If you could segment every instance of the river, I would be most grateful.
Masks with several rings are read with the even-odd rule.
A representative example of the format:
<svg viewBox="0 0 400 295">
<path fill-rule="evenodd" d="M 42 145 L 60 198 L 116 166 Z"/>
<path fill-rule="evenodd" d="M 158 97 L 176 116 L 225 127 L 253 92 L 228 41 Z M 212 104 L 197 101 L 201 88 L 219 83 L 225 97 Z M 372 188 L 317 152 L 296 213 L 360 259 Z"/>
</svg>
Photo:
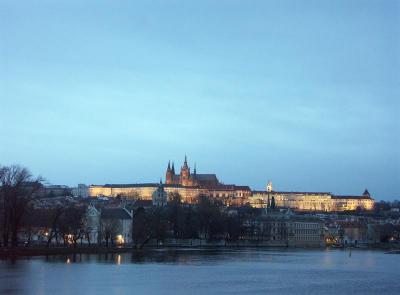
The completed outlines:
<svg viewBox="0 0 400 295">
<path fill-rule="evenodd" d="M 320 250 L 261 250 L 257 249 L 223 250 L 179 249 L 181 250 L 159 250 L 142 253 L 102 254 L 97 255 L 89 254 L 62 256 L 20 258 L 16 260 L 0 260 L 0 294 L 169 294 L 343 294 L 400 294 L 400 255 L 388 254 L 378 251 Z"/>
</svg>

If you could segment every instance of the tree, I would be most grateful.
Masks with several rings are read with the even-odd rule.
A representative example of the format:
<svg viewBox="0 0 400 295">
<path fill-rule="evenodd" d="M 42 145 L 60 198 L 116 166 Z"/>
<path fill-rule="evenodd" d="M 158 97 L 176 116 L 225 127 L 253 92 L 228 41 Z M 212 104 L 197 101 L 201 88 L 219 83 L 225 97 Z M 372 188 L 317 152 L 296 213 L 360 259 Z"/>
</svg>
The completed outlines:
<svg viewBox="0 0 400 295">
<path fill-rule="evenodd" d="M 83 207 L 70 206 L 65 209 L 60 217 L 59 222 L 59 229 L 64 241 L 64 245 L 72 243 L 75 248 L 77 245 L 77 241 L 82 237 L 84 232 L 83 227 L 84 223 L 83 218 L 85 211 Z"/>
<path fill-rule="evenodd" d="M 1 228 L 3 244 L 4 247 L 8 247 L 10 239 L 12 247 L 17 247 L 18 243 L 18 231 L 19 231 L 22 219 L 30 202 L 35 198 L 35 193 L 41 188 L 43 179 L 40 176 L 35 178 L 31 174 L 27 169 L 16 165 L 0 167 L 0 185 L 1 221 Z"/>
<path fill-rule="evenodd" d="M 109 247 L 109 243 L 110 241 L 113 246 L 113 240 L 116 235 L 118 231 L 119 226 L 119 222 L 118 220 L 109 218 L 110 219 L 101 219 L 101 233 L 102 239 L 104 239 L 106 243 L 106 247 Z"/>
<path fill-rule="evenodd" d="M 140 207 L 136 211 L 133 217 L 132 230 L 132 236 L 134 244 L 135 249 L 140 249 L 150 240 L 151 236 L 151 229 L 149 219 L 147 215 L 147 213 L 144 208 Z"/>
<path fill-rule="evenodd" d="M 220 208 L 222 204 L 219 202 L 208 197 L 204 195 L 199 196 L 197 209 L 199 224 L 199 230 L 202 232 L 205 239 L 212 239 L 217 237 L 218 235 L 223 234 L 224 228 L 223 223 L 223 219 Z"/>
<path fill-rule="evenodd" d="M 183 233 L 184 219 L 183 214 L 183 209 L 181 200 L 181 196 L 177 193 L 173 193 L 169 196 L 168 209 L 167 217 L 168 215 L 168 220 L 172 227 L 174 238 L 181 238 Z"/>
<path fill-rule="evenodd" d="M 151 219 L 151 237 L 156 239 L 158 245 L 158 242 L 162 242 L 165 240 L 167 232 L 167 221 L 165 217 L 165 213 L 163 208 L 161 207 L 156 207 L 152 212 L 150 217 Z"/>
<path fill-rule="evenodd" d="M 50 247 L 51 242 L 55 237 L 57 246 L 59 245 L 59 230 L 61 217 L 64 212 L 64 208 L 61 206 L 57 206 L 56 208 L 49 210 L 48 211 L 48 225 L 49 229 L 47 243 L 47 247 Z"/>
<path fill-rule="evenodd" d="M 273 209 L 277 208 L 276 207 L 275 199 L 273 195 L 271 199 L 271 204 L 270 208 Z"/>
<path fill-rule="evenodd" d="M 239 239 L 242 234 L 242 221 L 240 217 L 241 216 L 227 216 L 225 219 L 225 230 L 227 237 L 228 241 L 229 240 L 235 241 Z"/>
</svg>

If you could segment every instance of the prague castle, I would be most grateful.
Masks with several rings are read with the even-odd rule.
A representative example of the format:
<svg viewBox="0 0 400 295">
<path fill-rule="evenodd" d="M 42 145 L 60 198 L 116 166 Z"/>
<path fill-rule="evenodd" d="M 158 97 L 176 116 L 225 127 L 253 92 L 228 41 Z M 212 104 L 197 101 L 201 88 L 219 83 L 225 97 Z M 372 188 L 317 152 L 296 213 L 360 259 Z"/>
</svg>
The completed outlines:
<svg viewBox="0 0 400 295">
<path fill-rule="evenodd" d="M 273 190 L 272 183 L 268 182 L 267 186 L 265 191 L 253 191 L 247 186 L 239 186 L 232 184 L 224 184 L 220 182 L 215 174 L 198 174 L 195 166 L 192 173 L 185 156 L 184 162 L 178 175 L 175 171 L 174 162 L 168 162 L 166 171 L 164 184 L 154 183 L 90 185 L 89 190 L 89 195 L 93 197 L 100 196 L 114 197 L 119 196 L 138 198 L 146 200 L 152 200 L 154 194 L 159 190 L 161 185 L 166 194 L 170 196 L 177 193 L 180 195 L 183 202 L 191 204 L 196 203 L 199 195 L 205 195 L 221 201 L 228 206 L 236 206 L 249 205 L 259 208 L 268 207 L 272 199 L 277 207 L 288 208 L 301 211 L 320 211 L 324 212 L 339 211 L 368 210 L 373 209 L 374 202 L 367 189 L 362 195 L 356 196 L 352 196 L 334 195 L 329 192 L 293 192 L 277 191 Z"/>
<path fill-rule="evenodd" d="M 267 207 L 273 199 L 277 207 L 289 208 L 301 211 L 341 211 L 368 210 L 372 210 L 374 205 L 374 201 L 371 197 L 369 192 L 366 189 L 363 194 L 358 196 L 334 195 L 329 192 L 296 192 L 274 191 L 272 186 L 272 182 L 269 181 L 265 191 L 253 191 L 250 203 L 254 207 Z"/>
<path fill-rule="evenodd" d="M 180 174 L 175 174 L 174 162 L 171 167 L 169 161 L 166 173 L 166 184 L 170 184 L 181 185 L 186 187 L 188 186 L 211 187 L 216 187 L 221 185 L 218 180 L 215 174 L 197 174 L 196 169 L 196 165 L 192 174 L 190 173 L 190 169 L 187 163 L 187 157 L 185 156 L 184 164 L 181 168 Z"/>
<path fill-rule="evenodd" d="M 179 174 L 175 174 L 175 170 L 174 163 L 168 162 L 165 179 L 165 183 L 162 188 L 170 195 L 177 192 L 181 197 L 183 202 L 190 203 L 196 203 L 197 199 L 199 195 L 205 195 L 213 198 L 217 198 L 228 206 L 233 205 L 238 206 L 245 205 L 251 195 L 251 189 L 247 186 L 239 186 L 232 184 L 224 184 L 220 182 L 215 174 L 198 174 L 195 166 L 192 173 L 187 161 L 186 155 Z M 159 188 L 159 183 L 143 183 L 141 184 L 119 184 L 91 185 L 89 188 L 89 195 L 93 197 L 100 196 L 114 197 L 119 196 L 135 197 L 151 201 L 153 193 Z"/>
</svg>

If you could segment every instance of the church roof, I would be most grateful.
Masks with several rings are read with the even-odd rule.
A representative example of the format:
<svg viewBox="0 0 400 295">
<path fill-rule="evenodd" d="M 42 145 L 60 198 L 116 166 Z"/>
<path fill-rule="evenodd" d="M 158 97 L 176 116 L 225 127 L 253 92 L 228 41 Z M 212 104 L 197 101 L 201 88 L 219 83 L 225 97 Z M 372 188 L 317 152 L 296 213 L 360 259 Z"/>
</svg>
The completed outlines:
<svg viewBox="0 0 400 295">
<path fill-rule="evenodd" d="M 192 176 L 194 176 L 197 180 L 202 181 L 216 181 L 218 180 L 216 176 L 216 174 L 197 174 L 193 175 L 193 173 Z"/>
<path fill-rule="evenodd" d="M 96 185 L 91 185 L 91 187 L 96 187 L 113 188 L 122 188 L 139 187 L 156 187 L 160 184 L 156 183 L 138 183 L 134 184 L 114 184 Z"/>
<path fill-rule="evenodd" d="M 226 191 L 231 190 L 229 191 L 240 190 L 245 190 L 250 191 L 250 190 L 249 186 L 239 186 L 233 185 L 227 184 L 229 185 L 223 184 L 219 184 L 219 185 L 211 187 L 208 187 L 209 190 L 220 191 Z"/>
</svg>

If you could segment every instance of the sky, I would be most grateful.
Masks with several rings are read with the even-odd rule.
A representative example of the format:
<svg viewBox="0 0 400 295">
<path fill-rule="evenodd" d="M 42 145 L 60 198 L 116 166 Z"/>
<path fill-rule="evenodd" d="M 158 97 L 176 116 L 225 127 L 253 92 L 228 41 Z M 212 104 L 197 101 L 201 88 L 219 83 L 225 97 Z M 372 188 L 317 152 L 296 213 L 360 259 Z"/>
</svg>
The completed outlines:
<svg viewBox="0 0 400 295">
<path fill-rule="evenodd" d="M 387 200 L 400 199 L 400 2 L 395 0 L 379 1 L 325 0 L 307 1 L 117 1 L 14 1 L 0 0 L 0 165 L 8 165 L 16 163 L 29 168 L 33 174 L 45 177 L 48 183 L 74 185 L 79 183 L 92 184 L 156 182 L 164 176 L 168 160 L 175 161 L 175 167 L 181 167 L 185 153 L 192 168 L 196 162 L 198 173 L 216 173 L 221 182 L 248 185 L 253 189 L 264 189 L 268 180 L 272 181 L 275 190 L 331 192 L 335 194 L 360 195 L 367 187 L 374 198 Z"/>
</svg>

